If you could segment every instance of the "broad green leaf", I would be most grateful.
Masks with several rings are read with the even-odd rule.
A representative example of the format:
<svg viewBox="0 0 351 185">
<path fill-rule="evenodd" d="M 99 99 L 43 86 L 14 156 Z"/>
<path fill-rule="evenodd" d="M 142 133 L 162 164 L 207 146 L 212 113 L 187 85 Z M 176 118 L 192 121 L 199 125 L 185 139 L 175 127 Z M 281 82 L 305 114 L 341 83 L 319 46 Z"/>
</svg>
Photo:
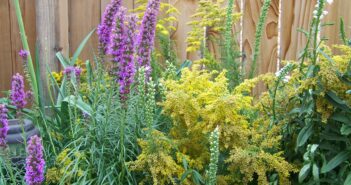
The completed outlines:
<svg viewBox="0 0 351 185">
<path fill-rule="evenodd" d="M 63 100 L 66 102 L 70 104 L 71 106 L 76 107 L 82 111 L 90 116 L 92 115 L 93 111 L 91 107 L 83 101 L 80 97 L 76 97 L 72 95 L 67 97 Z"/>
<path fill-rule="evenodd" d="M 311 164 L 309 163 L 305 165 L 304 165 L 300 171 L 299 174 L 298 179 L 299 183 L 301 183 L 305 180 L 309 173 L 311 166 Z"/>
<path fill-rule="evenodd" d="M 343 124 L 340 130 L 340 131 L 342 135 L 346 135 L 346 136 L 350 134 L 351 134 L 351 125 L 345 124 Z"/>
<path fill-rule="evenodd" d="M 303 146 L 312 134 L 313 132 L 313 128 L 311 124 L 310 124 L 308 125 L 307 125 L 302 129 L 298 135 L 297 140 L 297 147 Z"/>
<path fill-rule="evenodd" d="M 91 64 L 89 60 L 86 61 L 86 66 L 88 79 L 88 83 L 91 88 L 92 85 L 93 77 L 93 73 Z"/>
<path fill-rule="evenodd" d="M 313 164 L 312 171 L 314 181 L 317 181 L 318 183 L 319 179 L 319 167 L 315 164 Z"/>
<path fill-rule="evenodd" d="M 334 114 L 330 117 L 330 119 L 340 122 L 348 124 L 351 124 L 351 119 L 350 115 L 345 113 L 339 112 Z"/>
<path fill-rule="evenodd" d="M 328 101 L 336 107 L 337 107 L 345 111 L 350 111 L 350 107 L 341 99 L 333 92 L 332 91 L 328 91 L 325 96 Z"/>
<path fill-rule="evenodd" d="M 348 159 L 350 155 L 350 151 L 343 151 L 341 152 L 333 158 L 325 165 L 324 164 L 321 170 L 321 173 L 326 173 L 332 170 L 338 166 L 343 162 Z"/>
<path fill-rule="evenodd" d="M 67 59 L 63 56 L 61 52 L 57 52 L 56 55 L 56 56 L 64 68 L 68 67 L 69 65 L 69 63 Z"/>
<path fill-rule="evenodd" d="M 344 185 L 351 185 L 351 171 L 346 178 L 344 182 Z"/>
<path fill-rule="evenodd" d="M 84 48 L 86 44 L 92 35 L 95 31 L 95 29 L 93 29 L 83 40 L 80 44 L 79 46 L 75 52 L 70 63 L 71 66 L 73 66 L 78 58 L 80 54 Z"/>
</svg>

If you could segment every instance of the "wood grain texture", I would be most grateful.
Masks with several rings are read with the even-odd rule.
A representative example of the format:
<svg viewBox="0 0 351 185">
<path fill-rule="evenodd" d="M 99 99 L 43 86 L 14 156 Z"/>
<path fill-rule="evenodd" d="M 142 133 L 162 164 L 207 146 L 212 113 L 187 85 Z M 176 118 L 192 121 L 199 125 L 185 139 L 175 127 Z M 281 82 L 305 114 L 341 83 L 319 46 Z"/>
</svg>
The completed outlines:
<svg viewBox="0 0 351 185">
<path fill-rule="evenodd" d="M 267 17 L 261 42 L 260 53 L 257 62 L 258 68 L 257 66 L 256 74 L 263 74 L 269 72 L 275 72 L 277 67 L 278 29 L 279 4 L 279 0 L 272 0 Z M 246 64 L 246 71 L 249 72 L 250 67 L 251 69 L 253 54 L 255 37 L 256 27 L 257 26 L 260 14 L 260 10 L 263 4 L 263 0 L 245 0 L 243 16 L 243 52 L 246 56 L 244 61 Z"/>
<path fill-rule="evenodd" d="M 295 1 L 287 0 L 282 0 L 281 36 L 280 40 L 281 46 L 281 56 L 280 56 L 282 60 L 294 60 L 298 59 L 299 52 L 303 49 L 305 45 L 307 40 L 303 33 L 297 31 L 297 29 L 301 29 L 308 30 L 310 26 L 313 12 L 315 4 L 316 4 L 316 0 L 299 0 Z"/>
<path fill-rule="evenodd" d="M 197 0 L 172 0 L 171 2 L 173 6 L 177 8 L 180 13 L 180 14 L 176 16 L 178 20 L 177 24 L 175 25 L 176 29 L 176 30 L 173 35 L 172 33 L 171 39 L 175 41 L 176 48 L 177 52 L 177 56 L 178 56 L 180 60 L 179 62 L 182 62 L 187 59 L 192 60 L 200 59 L 199 58 L 199 54 L 194 52 L 190 53 L 186 52 L 187 44 L 186 42 L 187 34 L 190 30 L 191 32 L 191 26 L 188 25 L 189 22 L 193 20 L 191 16 L 195 13 L 197 6 Z"/>
<path fill-rule="evenodd" d="M 56 24 L 55 30 L 56 32 L 56 51 L 57 51 L 61 50 L 62 54 L 66 57 L 70 56 L 69 50 L 70 52 L 69 35 L 69 4 L 68 0 L 60 0 L 55 2 L 56 10 L 55 18 Z"/>
<path fill-rule="evenodd" d="M 12 57 L 11 50 L 12 52 L 11 43 L 11 32 L 10 11 L 10 5 L 8 0 L 2 0 L 0 2 L 0 97 L 4 95 L 1 92 L 2 91 L 8 90 L 10 87 L 10 81 L 12 74 Z"/>
<path fill-rule="evenodd" d="M 36 17 L 37 25 L 36 23 L 37 31 L 37 42 L 38 46 L 37 46 L 39 54 L 38 58 L 39 60 L 40 66 L 39 66 L 41 82 L 41 89 L 39 89 L 43 95 L 42 99 L 44 105 L 50 105 L 49 85 L 48 77 L 49 73 L 47 69 L 48 68 L 53 71 L 58 71 L 59 65 L 58 61 L 56 58 L 56 26 L 58 26 L 57 21 L 55 12 L 57 11 L 56 6 L 55 0 L 36 0 Z"/>
<path fill-rule="evenodd" d="M 334 25 L 327 26 L 322 29 L 322 37 L 324 37 L 328 39 L 329 40 L 325 42 L 330 46 L 337 44 L 341 44 L 342 42 L 340 38 L 340 18 L 344 18 L 344 24 L 346 35 L 349 39 L 351 35 L 351 12 L 349 9 L 351 6 L 351 1 L 349 0 L 335 0 L 331 5 L 327 3 L 326 10 L 328 13 L 327 15 L 323 20 L 324 23 L 333 23 Z"/>
<path fill-rule="evenodd" d="M 101 8 L 100 1 L 94 0 L 69 0 L 69 23 L 70 33 L 69 37 L 70 45 L 70 50 L 71 56 L 76 50 L 82 41 L 91 31 L 97 27 L 100 22 Z M 97 54 L 98 39 L 97 34 L 93 34 L 93 35 L 86 45 L 83 51 L 80 56 L 80 59 L 85 60 L 89 59 L 92 60 L 95 54 Z"/>
</svg>

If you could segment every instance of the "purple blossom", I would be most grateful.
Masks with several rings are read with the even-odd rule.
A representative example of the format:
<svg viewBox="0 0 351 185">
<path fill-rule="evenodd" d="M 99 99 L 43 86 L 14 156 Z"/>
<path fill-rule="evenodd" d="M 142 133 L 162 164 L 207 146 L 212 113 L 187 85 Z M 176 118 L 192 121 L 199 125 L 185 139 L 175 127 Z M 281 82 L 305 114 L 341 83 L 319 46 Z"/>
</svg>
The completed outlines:
<svg viewBox="0 0 351 185">
<path fill-rule="evenodd" d="M 26 99 L 26 96 L 24 88 L 24 83 L 23 76 L 22 76 L 18 73 L 12 77 L 12 82 L 11 95 L 10 97 L 12 104 L 16 106 L 16 108 L 20 110 L 24 108 L 27 103 L 25 97 Z"/>
<path fill-rule="evenodd" d="M 18 54 L 20 54 L 18 55 L 24 59 L 22 60 L 26 60 L 29 54 L 29 52 L 25 50 L 21 49 Z"/>
<path fill-rule="evenodd" d="M 154 40 L 156 31 L 157 17 L 159 11 L 160 1 L 161 0 L 151 0 L 148 4 L 142 21 L 137 42 L 137 46 L 138 46 L 137 50 L 138 60 L 138 68 L 142 66 L 149 70 L 146 71 L 146 76 L 149 76 L 151 73 L 150 60 L 151 62 L 151 53 L 153 49 L 154 45 Z"/>
<path fill-rule="evenodd" d="M 119 70 L 118 74 L 119 78 L 119 84 L 121 99 L 125 100 L 130 92 L 130 88 L 132 83 L 133 83 L 135 72 L 134 56 L 135 50 L 136 26 L 137 28 L 137 17 L 134 15 L 132 15 L 127 17 L 128 23 L 126 27 L 127 28 L 125 34 L 124 44 L 123 59 L 121 63 L 119 65 Z"/>
<path fill-rule="evenodd" d="M 26 159 L 26 168 L 25 179 L 27 184 L 30 185 L 41 185 L 44 180 L 44 173 L 45 161 L 43 157 L 43 148 L 40 137 L 39 138 L 36 134 L 30 138 L 30 139 L 28 143 L 27 152 L 28 155 Z"/>
<path fill-rule="evenodd" d="M 6 139 L 7 133 L 9 129 L 8 122 L 8 118 L 7 114 L 8 110 L 6 109 L 5 105 L 0 104 L 0 147 L 6 147 Z"/>
<path fill-rule="evenodd" d="M 135 40 L 136 34 L 137 20 L 136 16 L 132 15 L 132 16 L 125 17 L 126 9 L 120 8 L 115 17 L 111 34 L 111 38 L 110 45 L 108 53 L 112 55 L 114 64 L 115 64 L 114 73 L 117 77 L 116 80 L 119 84 L 120 94 L 122 101 L 126 100 L 128 95 L 130 91 L 130 87 L 133 82 L 135 71 L 134 59 L 135 47 Z M 125 19 L 127 21 L 125 24 Z"/>
<path fill-rule="evenodd" d="M 99 37 L 99 51 L 100 51 L 102 55 L 106 54 L 107 50 L 110 40 L 111 29 L 113 24 L 115 15 L 120 7 L 121 7 L 121 0 L 112 0 L 107 6 L 102 17 L 102 21 L 100 25 L 98 26 L 97 33 Z"/>
<path fill-rule="evenodd" d="M 80 78 L 82 71 L 83 70 L 79 67 L 69 66 L 65 68 L 63 72 L 64 76 L 65 74 L 68 80 L 71 79 L 73 72 L 76 78 L 78 84 L 80 82 Z"/>
</svg>

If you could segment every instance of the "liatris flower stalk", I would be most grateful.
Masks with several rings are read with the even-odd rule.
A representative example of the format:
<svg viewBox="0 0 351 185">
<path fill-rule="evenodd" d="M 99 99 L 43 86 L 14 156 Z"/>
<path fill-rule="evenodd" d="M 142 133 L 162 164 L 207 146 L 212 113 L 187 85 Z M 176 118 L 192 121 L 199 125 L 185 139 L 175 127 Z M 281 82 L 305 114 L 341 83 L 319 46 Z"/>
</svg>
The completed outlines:
<svg viewBox="0 0 351 185">
<path fill-rule="evenodd" d="M 24 88 L 24 83 L 23 76 L 22 76 L 18 73 L 12 77 L 12 83 L 11 94 L 10 98 L 12 103 L 18 110 L 22 110 L 25 106 L 27 102 L 26 101 L 26 96 Z"/>
<path fill-rule="evenodd" d="M 119 72 L 118 70 L 119 82 L 120 94 L 122 101 L 126 100 L 127 96 L 130 92 L 130 88 L 132 83 L 133 83 L 135 72 L 134 56 L 135 50 L 135 41 L 137 22 L 137 17 L 133 15 L 127 17 L 128 22 L 126 27 L 124 43 L 123 58 L 121 62 L 119 64 Z"/>
<path fill-rule="evenodd" d="M 151 73 L 151 68 L 150 64 L 151 58 L 151 53 L 153 49 L 154 45 L 154 42 L 157 19 L 158 11 L 159 13 L 160 0 L 150 0 L 145 12 L 141 25 L 139 34 L 137 42 L 138 50 L 137 48 L 138 62 L 139 67 L 144 66 L 146 70 L 146 74 L 148 77 Z"/>
<path fill-rule="evenodd" d="M 125 17 L 126 12 L 126 8 L 120 8 L 116 14 L 114 23 L 112 28 L 110 46 L 108 52 L 110 54 L 113 56 L 113 60 L 115 67 L 113 73 L 117 76 L 116 81 L 118 82 L 120 91 L 121 100 L 125 101 L 130 91 L 130 87 L 133 82 L 135 71 L 134 61 L 135 43 L 135 38 L 137 17 L 133 16 Z M 125 25 L 125 20 L 128 22 Z"/>
<path fill-rule="evenodd" d="M 6 139 L 7 133 L 9 129 L 8 124 L 8 118 L 7 114 L 8 110 L 6 109 L 5 105 L 0 104 L 0 147 L 6 147 Z"/>
<path fill-rule="evenodd" d="M 27 60 L 29 53 L 28 51 L 21 49 L 18 54 L 19 54 L 20 58 L 21 56 L 23 60 Z"/>
<path fill-rule="evenodd" d="M 108 4 L 103 15 L 101 24 L 98 26 L 97 33 L 99 37 L 99 51 L 101 55 L 105 55 L 107 51 L 110 40 L 111 29 L 113 25 L 115 15 L 121 6 L 121 0 L 112 0 L 110 4 Z"/>
<path fill-rule="evenodd" d="M 219 130 L 217 126 L 216 129 L 211 133 L 210 138 L 210 160 L 209 169 L 207 172 L 207 184 L 210 185 L 215 185 L 217 181 L 216 175 L 217 173 L 218 165 L 217 167 L 219 156 Z"/>
<path fill-rule="evenodd" d="M 40 137 L 39 137 L 35 135 L 30 138 L 30 139 L 28 143 L 27 152 L 28 155 L 26 159 L 26 167 L 25 180 L 28 185 L 41 185 L 44 180 L 44 170 L 45 162 L 43 156 L 43 148 Z"/>
</svg>

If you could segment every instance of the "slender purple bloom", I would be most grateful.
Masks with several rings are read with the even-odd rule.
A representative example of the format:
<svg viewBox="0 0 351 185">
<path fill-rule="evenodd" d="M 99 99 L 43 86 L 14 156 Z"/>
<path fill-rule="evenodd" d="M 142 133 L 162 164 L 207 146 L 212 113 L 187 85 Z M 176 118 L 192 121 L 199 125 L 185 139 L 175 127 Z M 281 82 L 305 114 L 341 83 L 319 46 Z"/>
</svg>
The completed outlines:
<svg viewBox="0 0 351 185">
<path fill-rule="evenodd" d="M 9 129 L 8 122 L 8 118 L 7 114 L 8 110 L 6 109 L 5 105 L 0 104 L 0 147 L 6 147 L 6 139 L 7 133 Z"/>
<path fill-rule="evenodd" d="M 149 76 L 151 73 L 151 68 L 150 64 L 151 58 L 151 53 L 154 47 L 154 43 L 155 35 L 156 31 L 157 17 L 159 10 L 160 4 L 160 0 L 151 0 L 148 4 L 142 21 L 137 42 L 138 49 L 137 47 L 138 63 L 139 67 L 143 66 L 146 70 L 146 76 Z"/>
<path fill-rule="evenodd" d="M 26 96 L 24 88 L 24 83 L 23 76 L 22 76 L 18 73 L 12 77 L 12 83 L 11 94 L 10 98 L 13 105 L 19 110 L 23 109 L 27 103 L 26 100 Z"/>
<path fill-rule="evenodd" d="M 44 180 L 44 173 L 45 161 L 43 157 L 43 148 L 40 137 L 39 138 L 36 134 L 29 139 L 27 150 L 26 167 L 25 180 L 28 185 L 41 185 Z"/>
<path fill-rule="evenodd" d="M 99 51 L 100 51 L 102 55 L 106 54 L 108 46 L 109 46 L 111 30 L 114 20 L 115 15 L 120 7 L 122 3 L 121 0 L 112 0 L 107 6 L 102 17 L 102 21 L 100 25 L 98 26 L 97 33 L 99 37 Z"/>
<path fill-rule="evenodd" d="M 22 60 L 26 60 L 29 54 L 29 52 L 25 50 L 21 49 L 18 54 L 20 54 L 18 55 L 24 59 Z"/>
<path fill-rule="evenodd" d="M 119 66 L 118 77 L 119 75 L 119 84 L 121 99 L 126 101 L 127 97 L 127 96 L 130 92 L 130 88 L 132 83 L 133 83 L 135 72 L 135 65 L 134 61 L 135 45 L 136 32 L 137 22 L 137 17 L 134 15 L 132 15 L 127 17 L 128 22 L 127 22 L 124 42 L 123 59 Z"/>
</svg>

